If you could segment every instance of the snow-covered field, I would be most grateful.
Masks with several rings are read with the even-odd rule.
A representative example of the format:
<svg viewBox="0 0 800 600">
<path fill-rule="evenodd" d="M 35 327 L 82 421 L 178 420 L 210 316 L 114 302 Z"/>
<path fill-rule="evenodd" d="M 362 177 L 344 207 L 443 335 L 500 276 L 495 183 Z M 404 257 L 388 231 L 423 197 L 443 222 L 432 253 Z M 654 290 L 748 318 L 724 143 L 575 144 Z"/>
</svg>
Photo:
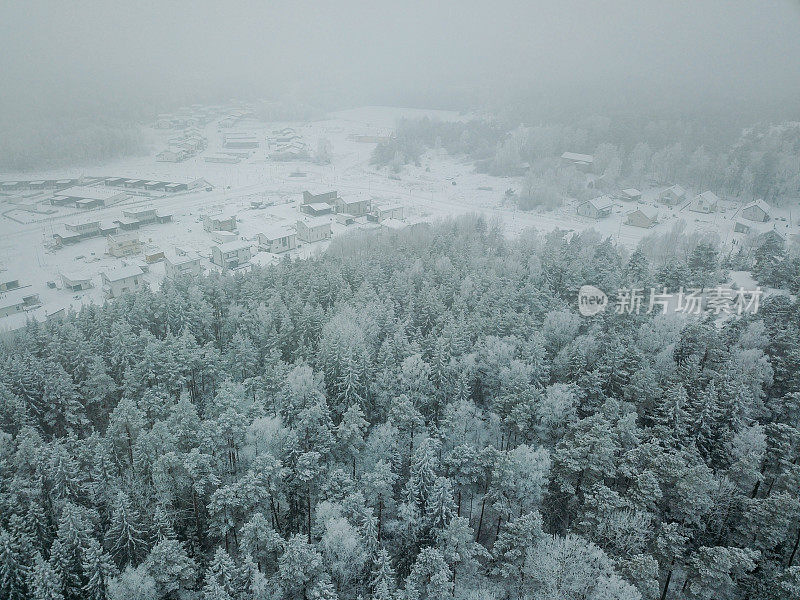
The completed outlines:
<svg viewBox="0 0 800 600">
<path fill-rule="evenodd" d="M 444 120 L 464 118 L 455 113 L 378 107 L 367 107 L 330 114 L 327 119 L 304 123 L 242 121 L 232 130 L 221 130 L 215 121 L 203 128 L 209 146 L 199 155 L 180 163 L 156 162 L 155 156 L 177 132 L 173 130 L 152 130 L 153 148 L 151 154 L 90 167 L 30 173 L 0 173 L 0 181 L 98 176 L 177 181 L 204 178 L 214 187 L 213 191 L 200 190 L 172 195 L 135 196 L 119 204 L 94 210 L 51 207 L 47 201 L 51 193 L 0 196 L 0 279 L 18 278 L 27 291 L 39 294 L 43 306 L 32 312 L 0 318 L 0 330 L 18 327 L 32 315 L 40 317 L 63 308 L 77 308 L 83 303 L 104 301 L 100 273 L 118 266 L 143 263 L 143 256 L 120 259 L 107 255 L 105 237 L 90 238 L 52 251 L 45 244 L 66 222 L 78 219 L 107 221 L 122 217 L 122 209 L 150 204 L 162 213 L 173 213 L 173 223 L 146 225 L 139 230 L 140 240 L 168 251 L 176 246 L 201 253 L 207 269 L 214 240 L 202 227 L 201 213 L 236 212 L 240 237 L 253 241 L 253 251 L 257 251 L 257 233 L 270 225 L 292 226 L 303 216 L 299 210 L 303 189 L 316 193 L 337 189 L 342 197 L 363 197 L 377 203 L 404 205 L 407 224 L 474 212 L 503 223 L 509 235 L 515 235 L 527 228 L 579 230 L 592 228 L 631 248 L 652 231 L 665 230 L 683 218 L 689 230 L 717 232 L 724 243 L 732 243 L 735 217 L 741 205 L 723 200 L 721 212 L 705 216 L 680 207 L 670 208 L 654 203 L 659 189 L 644 190 L 642 203 L 616 201 L 611 217 L 598 221 L 576 215 L 574 201 L 549 213 L 521 212 L 503 198 L 506 188 L 520 190 L 521 178 L 501 178 L 475 173 L 473 163 L 433 151 L 424 155 L 420 167 L 408 166 L 397 176 L 377 170 L 368 163 L 375 144 L 351 141 L 351 135 L 389 135 L 398 117 L 426 115 Z M 332 144 L 333 162 L 323 166 L 308 162 L 275 162 L 269 159 L 264 139 L 286 126 L 294 128 L 313 153 L 320 138 L 327 138 Z M 237 164 L 209 163 L 203 157 L 221 151 L 224 132 L 248 132 L 263 140 L 260 148 L 249 158 Z M 654 229 L 641 229 L 623 224 L 627 213 L 642 204 L 658 208 L 660 222 Z M 62 289 L 60 272 L 79 273 L 91 278 L 95 287 L 78 293 Z M 333 222 L 333 236 L 376 225 L 360 217 L 357 224 L 346 226 Z M 156 287 L 164 276 L 164 263 L 154 263 L 143 278 Z M 325 247 L 327 241 L 301 245 L 291 254 L 304 257 Z M 789 219 L 770 222 L 785 234 L 798 232 Z M 262 252 L 255 255 L 254 262 L 265 263 L 278 258 Z M 251 209 L 252 201 L 264 202 L 265 208 Z"/>
</svg>

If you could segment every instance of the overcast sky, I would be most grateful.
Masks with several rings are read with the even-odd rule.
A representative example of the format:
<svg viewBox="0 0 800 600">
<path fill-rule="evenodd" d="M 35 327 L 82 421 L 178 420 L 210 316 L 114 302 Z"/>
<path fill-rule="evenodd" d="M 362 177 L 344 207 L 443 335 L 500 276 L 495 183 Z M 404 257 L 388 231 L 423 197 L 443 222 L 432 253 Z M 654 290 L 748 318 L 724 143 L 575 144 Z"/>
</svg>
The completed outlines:
<svg viewBox="0 0 800 600">
<path fill-rule="evenodd" d="M 644 87 L 661 97 L 674 93 L 683 102 L 693 97 L 752 98 L 780 104 L 800 96 L 800 3 L 794 0 L 647 0 L 407 1 L 341 1 L 233 2 L 196 0 L 192 2 L 108 0 L 101 2 L 30 2 L 7 0 L 0 4 L 0 90 L 6 114 L 19 107 L 69 111 L 75 106 L 140 105 L 144 111 L 175 99 L 298 95 L 350 103 L 445 103 L 486 95 L 495 88 L 526 87 L 557 93 L 572 89 L 596 89 L 598 97 L 611 90 L 636 97 Z"/>
</svg>

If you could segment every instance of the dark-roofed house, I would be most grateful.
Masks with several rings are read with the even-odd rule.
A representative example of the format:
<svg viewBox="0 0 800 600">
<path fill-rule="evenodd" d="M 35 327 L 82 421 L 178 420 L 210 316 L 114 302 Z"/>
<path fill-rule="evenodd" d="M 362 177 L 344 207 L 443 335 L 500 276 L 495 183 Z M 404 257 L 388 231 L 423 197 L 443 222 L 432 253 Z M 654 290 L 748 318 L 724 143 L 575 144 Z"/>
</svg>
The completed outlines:
<svg viewBox="0 0 800 600">
<path fill-rule="evenodd" d="M 745 219 L 756 222 L 765 222 L 769 220 L 771 210 L 769 205 L 761 199 L 750 203 L 743 208 L 740 215 Z"/>
<path fill-rule="evenodd" d="M 325 202 L 315 202 L 301 205 L 301 211 L 312 216 L 320 216 L 333 213 L 333 207 L 329 204 Z"/>
<path fill-rule="evenodd" d="M 338 198 L 339 198 L 337 190 L 327 192 L 318 194 L 313 194 L 308 191 L 303 191 L 303 204 L 320 203 L 327 203 L 331 205 L 335 205 Z"/>
</svg>

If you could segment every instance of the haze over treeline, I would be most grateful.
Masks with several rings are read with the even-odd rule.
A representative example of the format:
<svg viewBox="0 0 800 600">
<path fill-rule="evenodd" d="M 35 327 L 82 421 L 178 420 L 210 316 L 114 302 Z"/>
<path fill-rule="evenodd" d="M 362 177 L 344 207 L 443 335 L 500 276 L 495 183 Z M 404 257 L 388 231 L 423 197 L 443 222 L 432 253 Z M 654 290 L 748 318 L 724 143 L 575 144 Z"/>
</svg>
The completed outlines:
<svg viewBox="0 0 800 600">
<path fill-rule="evenodd" d="M 672 115 L 702 111 L 774 119 L 796 118 L 800 111 L 800 4 L 792 1 L 759 2 L 740 0 L 593 2 L 538 0 L 534 2 L 407 2 L 265 3 L 173 2 L 5 3 L 0 10 L 0 69 L 5 83 L 0 87 L 0 108 L 5 121 L 50 117 L 65 119 L 87 114 L 148 120 L 155 112 L 191 102 L 264 97 L 300 99 L 325 109 L 365 104 L 384 104 L 463 109 L 524 106 L 532 110 L 527 118 L 563 118 L 571 114 L 625 111 Z"/>
</svg>

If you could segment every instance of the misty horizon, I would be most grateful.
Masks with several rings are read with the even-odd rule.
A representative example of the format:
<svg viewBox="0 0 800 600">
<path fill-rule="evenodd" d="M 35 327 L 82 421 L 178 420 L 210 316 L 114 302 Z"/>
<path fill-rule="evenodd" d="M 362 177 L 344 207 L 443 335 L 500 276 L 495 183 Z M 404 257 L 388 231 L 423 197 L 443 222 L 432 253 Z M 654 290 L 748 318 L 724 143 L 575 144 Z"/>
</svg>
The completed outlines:
<svg viewBox="0 0 800 600">
<path fill-rule="evenodd" d="M 129 4 L 120 2 L 73 6 L 52 2 L 6 4 L 0 11 L 0 68 L 4 82 L 0 104 L 6 118 L 95 113 L 143 118 L 185 103 L 290 98 L 328 110 L 363 105 L 391 105 L 464 110 L 491 107 L 510 99 L 535 102 L 551 114 L 561 108 L 582 113 L 630 111 L 672 115 L 695 112 L 763 113 L 777 119 L 798 119 L 800 98 L 800 2 L 714 1 L 696 2 L 549 2 L 388 3 L 340 2 L 323 6 L 302 2 L 273 7 L 254 2 L 236 6 L 210 2 Z"/>
</svg>

